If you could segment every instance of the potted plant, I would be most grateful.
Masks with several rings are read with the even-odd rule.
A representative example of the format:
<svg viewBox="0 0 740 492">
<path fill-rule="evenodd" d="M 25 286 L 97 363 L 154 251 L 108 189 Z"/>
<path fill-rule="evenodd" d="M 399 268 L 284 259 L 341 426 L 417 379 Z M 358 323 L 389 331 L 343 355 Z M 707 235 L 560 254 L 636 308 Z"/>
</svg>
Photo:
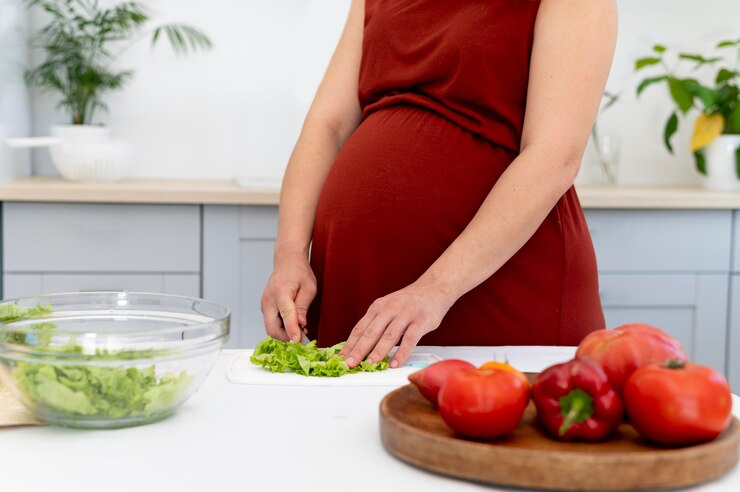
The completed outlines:
<svg viewBox="0 0 740 492">
<path fill-rule="evenodd" d="M 149 34 L 143 31 L 151 19 L 143 2 L 127 1 L 103 7 L 98 0 L 24 0 L 28 8 L 37 8 L 46 12 L 49 20 L 36 36 L 35 45 L 45 53 L 43 62 L 27 71 L 25 77 L 28 85 L 60 96 L 58 106 L 69 114 L 71 124 L 52 126 L 51 134 L 69 145 L 64 149 L 59 145 L 52 145 L 52 159 L 63 176 L 84 180 L 90 173 L 71 172 L 69 166 L 81 161 L 98 163 L 86 166 L 94 173 L 105 168 L 105 163 L 118 164 L 126 160 L 126 152 L 112 143 L 100 143 L 110 135 L 108 128 L 94 124 L 95 113 L 108 110 L 103 98 L 108 93 L 122 89 L 133 76 L 133 70 L 116 68 L 117 57 L 129 46 L 148 34 L 153 46 L 165 38 L 176 54 L 185 55 L 194 50 L 211 48 L 211 41 L 205 34 L 192 26 L 181 24 L 164 24 L 152 29 Z M 96 148 L 89 144 L 83 149 L 78 143 L 95 141 Z M 104 180 L 112 180 L 109 173 Z"/>
<path fill-rule="evenodd" d="M 669 64 L 669 51 L 664 45 L 654 45 L 651 55 L 635 60 L 635 70 L 640 71 L 649 67 L 655 67 L 660 69 L 657 73 L 641 80 L 637 88 L 638 97 L 647 87 L 658 84 L 665 84 L 676 108 L 669 117 L 664 128 L 664 145 L 673 154 L 672 138 L 678 128 L 680 116 L 686 116 L 693 110 L 699 110 L 695 119 L 690 148 L 694 155 L 697 170 L 705 177 L 704 182 L 706 187 L 714 189 L 740 189 L 740 91 L 738 87 L 738 66 L 740 62 L 740 40 L 725 40 L 716 46 L 719 55 L 708 57 L 693 53 L 677 53 L 677 63 Z M 712 85 L 706 85 L 691 77 L 681 77 L 678 70 L 688 62 L 694 70 L 708 66 L 715 69 Z M 729 51 L 734 51 L 734 64 L 729 64 L 725 54 Z"/>
</svg>

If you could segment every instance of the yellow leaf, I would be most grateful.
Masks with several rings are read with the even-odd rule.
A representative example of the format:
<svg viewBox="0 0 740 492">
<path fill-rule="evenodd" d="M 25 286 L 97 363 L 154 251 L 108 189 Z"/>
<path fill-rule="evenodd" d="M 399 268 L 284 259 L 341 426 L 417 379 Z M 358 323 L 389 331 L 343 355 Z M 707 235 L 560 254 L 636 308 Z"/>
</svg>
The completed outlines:
<svg viewBox="0 0 740 492">
<path fill-rule="evenodd" d="M 721 134 L 724 129 L 725 120 L 721 114 L 707 115 L 701 113 L 696 119 L 690 146 L 692 153 L 708 145 Z"/>
</svg>

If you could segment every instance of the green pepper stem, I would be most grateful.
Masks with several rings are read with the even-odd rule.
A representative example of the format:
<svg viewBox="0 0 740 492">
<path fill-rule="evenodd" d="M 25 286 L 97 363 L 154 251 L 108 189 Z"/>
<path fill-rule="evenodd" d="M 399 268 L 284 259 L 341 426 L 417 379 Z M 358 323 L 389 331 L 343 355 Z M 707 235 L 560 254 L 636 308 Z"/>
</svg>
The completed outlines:
<svg viewBox="0 0 740 492">
<path fill-rule="evenodd" d="M 582 423 L 593 415 L 593 397 L 581 389 L 577 388 L 559 399 L 561 414 L 564 418 L 563 422 L 559 429 L 559 435 L 562 436 L 569 430 L 574 423 Z"/>
<path fill-rule="evenodd" d="M 671 369 L 683 369 L 686 365 L 685 361 L 680 360 L 676 359 L 669 359 L 663 366 L 664 368 Z"/>
</svg>

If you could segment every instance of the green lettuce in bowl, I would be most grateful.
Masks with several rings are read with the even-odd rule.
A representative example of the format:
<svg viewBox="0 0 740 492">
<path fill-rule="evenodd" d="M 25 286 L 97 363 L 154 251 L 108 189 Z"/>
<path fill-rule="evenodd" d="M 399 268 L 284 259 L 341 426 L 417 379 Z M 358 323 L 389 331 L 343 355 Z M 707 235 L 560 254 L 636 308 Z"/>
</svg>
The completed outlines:
<svg viewBox="0 0 740 492">
<path fill-rule="evenodd" d="M 41 296 L 32 304 L 30 299 L 0 303 L 0 376 L 35 416 L 52 424 L 85 428 L 114 428 L 149 423 L 169 416 L 195 392 L 213 366 L 228 335 L 228 309 L 203 300 L 157 294 L 104 292 L 61 294 Z"/>
</svg>

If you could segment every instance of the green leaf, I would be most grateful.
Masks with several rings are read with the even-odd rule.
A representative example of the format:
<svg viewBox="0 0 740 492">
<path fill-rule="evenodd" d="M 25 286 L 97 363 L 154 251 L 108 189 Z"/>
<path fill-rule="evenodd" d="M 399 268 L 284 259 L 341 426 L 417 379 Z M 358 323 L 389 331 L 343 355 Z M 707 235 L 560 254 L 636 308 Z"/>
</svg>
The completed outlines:
<svg viewBox="0 0 740 492">
<path fill-rule="evenodd" d="M 661 58 L 657 57 L 647 57 L 636 60 L 635 65 L 635 70 L 639 70 L 645 67 L 657 64 L 661 62 Z"/>
<path fill-rule="evenodd" d="M 728 115 L 729 116 L 726 120 L 727 128 L 726 126 L 727 133 L 736 134 L 740 134 L 740 101 L 736 101 L 735 105 Z"/>
<path fill-rule="evenodd" d="M 707 174 L 705 157 L 702 150 L 698 150 L 693 153 L 695 160 L 695 165 L 698 172 L 706 177 Z"/>
<path fill-rule="evenodd" d="M 672 155 L 674 153 L 671 141 L 672 136 L 675 134 L 678 128 L 678 118 L 676 112 L 673 112 L 667 121 L 664 131 L 664 143 L 667 148 Z"/>
<path fill-rule="evenodd" d="M 657 52 L 658 53 L 663 53 L 666 51 L 666 47 L 662 45 L 658 44 L 655 44 L 653 47 L 653 51 Z"/>
<path fill-rule="evenodd" d="M 664 75 L 660 76 L 647 78 L 641 81 L 637 88 L 637 96 L 639 96 L 648 86 L 667 80 L 668 77 Z"/>
<path fill-rule="evenodd" d="M 700 65 L 713 63 L 722 60 L 722 57 L 706 58 L 701 55 L 697 54 L 691 54 L 681 53 L 678 58 L 682 59 L 694 61 Z"/>
<path fill-rule="evenodd" d="M 701 85 L 699 82 L 693 79 L 682 79 L 680 82 L 687 93 L 700 99 L 706 110 L 709 110 L 715 103 L 718 97 L 718 92 L 714 90 Z"/>
<path fill-rule="evenodd" d="M 725 40 L 717 44 L 716 48 L 718 49 L 723 48 L 736 46 L 740 41 L 740 40 L 738 41 Z"/>
<path fill-rule="evenodd" d="M 737 73 L 724 68 L 721 68 L 718 73 L 715 81 L 717 85 L 721 84 L 735 77 Z"/>
<path fill-rule="evenodd" d="M 682 80 L 673 77 L 669 77 L 668 80 L 670 92 L 673 99 L 681 111 L 684 115 L 693 105 L 693 100 L 694 98 L 692 94 L 686 90 Z"/>
<path fill-rule="evenodd" d="M 212 48 L 212 43 L 206 34 L 191 26 L 178 24 L 168 24 L 157 27 L 153 33 L 151 41 L 153 47 L 160 37 L 161 32 L 164 31 L 171 47 L 176 54 L 181 55 L 186 55 L 191 50 L 203 49 L 204 50 Z"/>
</svg>

